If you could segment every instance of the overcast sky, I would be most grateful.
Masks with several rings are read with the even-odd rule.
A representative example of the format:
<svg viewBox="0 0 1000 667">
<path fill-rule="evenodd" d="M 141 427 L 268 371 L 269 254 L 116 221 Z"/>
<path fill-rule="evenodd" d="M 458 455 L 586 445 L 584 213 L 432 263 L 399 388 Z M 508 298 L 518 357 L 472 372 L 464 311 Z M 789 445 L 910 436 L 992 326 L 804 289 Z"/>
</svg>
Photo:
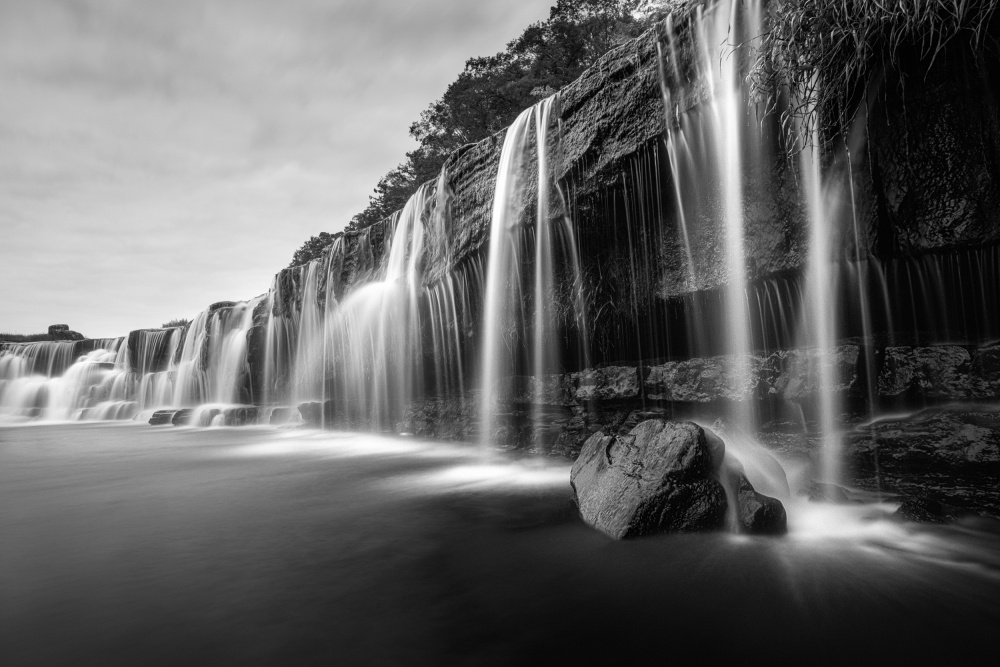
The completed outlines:
<svg viewBox="0 0 1000 667">
<path fill-rule="evenodd" d="M 468 57 L 494 54 L 531 23 L 546 18 L 551 0 L 0 0 L 0 332 L 35 333 L 62 322 L 90 337 L 113 336 L 195 314 L 213 301 L 247 299 L 263 292 L 303 240 L 322 231 L 337 232 L 364 206 L 376 181 L 414 147 L 407 128 L 459 73 Z"/>
</svg>

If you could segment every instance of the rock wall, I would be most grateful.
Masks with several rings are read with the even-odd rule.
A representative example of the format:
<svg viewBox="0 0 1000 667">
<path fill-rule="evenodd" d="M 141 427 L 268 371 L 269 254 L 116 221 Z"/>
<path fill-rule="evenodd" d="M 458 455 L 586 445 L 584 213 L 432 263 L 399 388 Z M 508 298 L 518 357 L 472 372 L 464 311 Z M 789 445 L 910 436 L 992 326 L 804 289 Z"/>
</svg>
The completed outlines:
<svg viewBox="0 0 1000 667">
<path fill-rule="evenodd" d="M 743 358 L 742 363 L 752 371 L 741 382 L 729 372 L 735 365 L 731 357 L 698 358 L 647 366 L 610 366 L 542 377 L 518 376 L 502 378 L 495 389 L 500 424 L 492 439 L 510 446 L 573 454 L 594 431 L 623 434 L 643 419 L 654 417 L 715 419 L 729 404 L 753 402 L 770 419 L 812 422 L 815 402 L 822 388 L 834 392 L 846 407 L 845 423 L 864 414 L 871 399 L 881 411 L 947 404 L 991 403 L 1000 398 L 1000 343 L 981 347 L 948 345 L 923 347 L 891 346 L 871 350 L 854 343 L 837 347 L 832 355 L 821 355 L 817 349 L 786 350 Z M 477 393 L 459 397 L 434 397 L 416 402 L 396 426 L 397 432 L 443 439 L 474 439 L 480 437 Z M 837 382 L 828 388 L 821 385 L 821 364 L 832 364 Z"/>
<path fill-rule="evenodd" d="M 664 139 L 665 123 L 658 45 L 665 42 L 664 27 L 659 25 L 638 38 L 615 49 L 559 93 L 559 142 L 552 156 L 577 229 L 589 324 L 594 334 L 595 362 L 610 364 L 627 359 L 705 355 L 705 351 L 679 342 L 686 334 L 683 321 L 671 332 L 673 348 L 667 349 L 661 323 L 689 316 L 691 300 L 712 301 L 729 280 L 721 212 L 711 209 L 687 223 L 695 266 L 689 266 L 680 234 Z M 827 161 L 833 173 L 850 166 L 863 248 L 856 249 L 849 216 L 842 216 L 839 241 L 845 258 L 860 256 L 883 262 L 929 253 L 941 255 L 1000 242 L 1000 106 L 995 91 L 1000 78 L 1000 66 L 971 60 L 967 46 L 957 42 L 937 58 L 930 70 L 917 59 L 900 58 L 908 68 L 871 89 L 858 136 L 841 143 L 850 147 L 849 161 L 837 143 Z M 752 287 L 794 278 L 804 266 L 808 234 L 795 168 L 780 149 L 774 118 L 759 125 L 765 141 L 761 164 L 744 174 L 747 274 Z M 458 150 L 445 164 L 448 209 L 426 217 L 424 280 L 430 285 L 486 253 L 495 181 L 504 132 Z M 341 254 L 336 290 L 339 299 L 354 286 L 377 277 L 395 221 L 391 218 L 365 230 L 344 234 L 335 251 Z M 277 277 L 276 315 L 301 302 L 301 269 L 285 269 Z M 679 100 L 683 111 L 704 104 L 707 94 L 698 81 L 667 81 L 672 100 Z M 682 24 L 675 43 L 682 61 L 690 60 L 690 38 Z"/>
</svg>

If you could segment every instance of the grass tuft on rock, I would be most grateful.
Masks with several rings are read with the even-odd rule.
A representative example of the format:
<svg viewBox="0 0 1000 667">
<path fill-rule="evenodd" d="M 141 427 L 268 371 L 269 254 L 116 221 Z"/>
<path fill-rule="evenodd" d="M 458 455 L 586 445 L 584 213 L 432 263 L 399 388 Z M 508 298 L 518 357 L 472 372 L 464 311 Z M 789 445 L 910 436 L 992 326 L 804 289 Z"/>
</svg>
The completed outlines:
<svg viewBox="0 0 1000 667">
<path fill-rule="evenodd" d="M 755 98 L 764 101 L 767 112 L 776 112 L 781 105 L 781 122 L 786 132 L 811 132 L 817 127 L 838 132 L 848 128 L 870 83 L 901 69 L 915 57 L 928 71 L 947 48 L 956 45 L 969 48 L 979 62 L 986 53 L 997 54 L 996 41 L 989 31 L 999 0 L 773 0 L 769 5 L 757 57 L 749 76 Z"/>
</svg>

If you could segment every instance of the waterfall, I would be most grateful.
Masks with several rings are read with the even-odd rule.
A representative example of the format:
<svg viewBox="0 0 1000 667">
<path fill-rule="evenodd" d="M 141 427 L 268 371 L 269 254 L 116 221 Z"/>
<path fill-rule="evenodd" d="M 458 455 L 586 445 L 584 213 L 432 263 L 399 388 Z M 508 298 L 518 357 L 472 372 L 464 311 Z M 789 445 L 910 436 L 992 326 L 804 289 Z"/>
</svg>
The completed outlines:
<svg viewBox="0 0 1000 667">
<path fill-rule="evenodd" d="M 822 459 L 820 465 L 820 475 L 827 482 L 836 483 L 840 482 L 841 436 L 836 422 L 840 409 L 835 388 L 838 380 L 833 361 L 836 338 L 836 275 L 833 269 L 833 256 L 835 221 L 830 212 L 835 203 L 829 190 L 824 185 L 820 161 L 820 139 L 815 129 L 801 150 L 801 169 L 809 219 L 810 242 L 807 269 L 807 295 L 804 327 L 806 338 L 818 351 L 818 426 L 822 439 Z"/>
<path fill-rule="evenodd" d="M 677 220 L 686 258 L 689 286 L 695 290 L 702 281 L 693 247 L 705 232 L 721 222 L 723 253 L 717 258 L 726 268 L 723 321 L 718 323 L 696 311 L 690 338 L 695 341 L 710 340 L 709 330 L 722 326 L 729 375 L 739 387 L 750 382 L 749 356 L 753 347 L 744 224 L 744 186 L 747 170 L 761 169 L 761 139 L 750 109 L 744 76 L 749 58 L 749 44 L 758 35 L 761 24 L 761 3 L 724 0 L 708 7 L 699 5 L 688 27 L 696 79 L 702 83 L 707 99 L 695 107 L 690 100 L 673 98 L 689 88 L 683 76 L 674 18 L 666 18 L 667 54 L 659 48 L 661 84 L 667 127 L 667 148 L 678 212 Z M 733 404 L 729 416 L 740 428 L 753 430 L 757 424 L 750 401 Z M 665 67 L 662 58 L 669 59 L 669 69 Z M 696 348 L 694 354 L 705 354 Z"/>
<path fill-rule="evenodd" d="M 286 302 L 284 288 L 276 275 L 266 298 L 267 318 L 265 329 L 262 398 L 263 404 L 272 404 L 282 399 L 288 387 L 288 374 L 293 365 L 297 340 L 298 324 L 298 312 L 291 303 Z"/>
<path fill-rule="evenodd" d="M 521 113 L 505 134 L 494 194 L 486 275 L 481 358 L 481 395 L 480 425 L 482 442 L 490 442 L 496 428 L 495 415 L 499 398 L 496 394 L 501 378 L 530 372 L 533 378 L 532 395 L 533 424 L 537 435 L 545 391 L 544 377 L 563 370 L 562 350 L 571 335 L 585 336 L 579 262 L 574 230 L 561 191 L 553 178 L 549 157 L 554 109 L 558 109 L 558 96 L 551 96 Z M 524 285 L 525 268 L 533 266 L 533 286 Z M 535 152 L 534 164 L 527 158 L 533 141 Z M 534 214 L 529 213 L 531 197 L 535 199 Z M 533 169 L 536 175 L 534 184 L 527 178 Z M 569 314 L 556 312 L 560 308 L 569 309 Z M 586 351 L 586 344 L 571 346 Z"/>
<path fill-rule="evenodd" d="M 293 401 L 298 402 L 322 398 L 323 375 L 325 371 L 326 345 L 326 325 L 325 309 L 329 306 L 321 303 L 318 293 L 321 276 L 329 271 L 328 261 L 331 255 L 327 254 L 300 267 L 301 275 L 301 294 L 295 358 L 293 364 L 294 373 L 293 384 Z"/>
<path fill-rule="evenodd" d="M 419 297 L 421 290 L 422 261 L 424 242 L 424 222 L 433 199 L 431 184 L 424 184 L 409 200 L 396 219 L 382 279 L 359 287 L 328 311 L 324 361 L 332 387 L 330 397 L 347 420 L 365 420 L 378 427 L 389 428 L 414 394 L 423 378 Z"/>
<path fill-rule="evenodd" d="M 128 418 L 136 411 L 132 396 L 134 381 L 126 366 L 128 358 L 120 353 L 125 350 L 124 338 L 74 342 L 43 342 L 6 345 L 0 353 L 0 419 L 22 419 L 66 420 L 82 418 Z"/>
</svg>

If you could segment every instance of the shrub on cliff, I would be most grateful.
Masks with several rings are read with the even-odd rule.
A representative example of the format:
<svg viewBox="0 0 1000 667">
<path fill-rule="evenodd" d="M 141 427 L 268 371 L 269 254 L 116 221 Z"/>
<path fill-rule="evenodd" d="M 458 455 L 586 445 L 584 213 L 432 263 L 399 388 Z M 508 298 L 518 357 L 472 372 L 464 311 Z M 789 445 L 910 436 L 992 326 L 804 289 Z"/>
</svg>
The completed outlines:
<svg viewBox="0 0 1000 667">
<path fill-rule="evenodd" d="M 367 208 L 352 219 L 352 228 L 364 228 L 402 208 L 419 185 L 435 177 L 450 154 L 463 145 L 480 141 L 510 125 L 519 112 L 571 82 L 613 46 L 639 34 L 646 26 L 639 9 L 647 4 L 639 0 L 558 0 L 547 20 L 531 25 L 503 51 L 492 56 L 471 58 L 456 80 L 450 84 L 440 99 L 431 104 L 410 127 L 410 134 L 420 145 L 406 155 L 405 161 L 383 177 L 376 186 Z"/>
</svg>

